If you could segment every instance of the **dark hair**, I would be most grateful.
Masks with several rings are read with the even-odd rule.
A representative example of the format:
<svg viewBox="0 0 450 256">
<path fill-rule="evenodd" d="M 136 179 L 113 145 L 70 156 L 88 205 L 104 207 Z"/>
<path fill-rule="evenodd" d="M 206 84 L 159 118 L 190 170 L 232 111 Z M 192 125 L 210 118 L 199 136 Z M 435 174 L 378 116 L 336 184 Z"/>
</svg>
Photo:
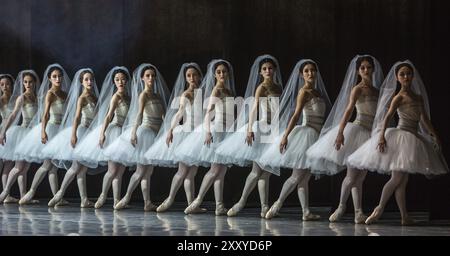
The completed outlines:
<svg viewBox="0 0 450 256">
<path fill-rule="evenodd" d="M 58 66 L 54 66 L 50 68 L 47 74 L 47 78 L 50 78 L 53 71 L 57 70 L 61 72 L 61 74 L 63 74 L 63 70 Z"/>
<path fill-rule="evenodd" d="M 317 72 L 317 67 L 316 63 L 315 63 L 311 61 L 305 61 L 300 67 L 300 71 L 303 72 L 303 71 L 307 64 L 308 65 L 313 65 Z"/>
<path fill-rule="evenodd" d="M 14 79 L 11 75 L 7 74 L 4 74 L 0 76 L 0 80 L 3 79 L 7 78 L 6 79 L 10 80 L 11 85 L 15 84 L 14 83 Z"/>
<path fill-rule="evenodd" d="M 83 71 L 82 71 L 79 77 L 79 80 L 81 84 L 83 81 L 84 75 L 89 73 L 90 74 L 94 77 L 93 71 L 92 73 L 90 70 L 85 70 Z"/>
<path fill-rule="evenodd" d="M 272 58 L 266 58 L 262 59 L 259 63 L 259 70 L 261 70 L 263 64 L 267 63 L 271 63 L 274 67 L 275 68 L 277 68 L 277 66 L 275 62 Z"/>
<path fill-rule="evenodd" d="M 216 63 L 215 64 L 213 68 L 214 71 L 219 67 L 217 66 L 224 65 L 227 69 L 229 72 L 230 68 L 227 62 L 224 61 L 220 61 Z"/>
<path fill-rule="evenodd" d="M 126 77 L 127 81 L 129 80 L 129 76 L 127 71 L 121 68 L 119 68 L 115 70 L 114 71 L 112 75 L 113 82 L 115 77 L 115 76 L 120 73 L 121 73 Z"/>
<path fill-rule="evenodd" d="M 185 76 L 187 71 L 187 70 L 191 68 L 195 69 L 198 73 L 200 75 L 201 75 L 201 71 L 194 65 L 189 65 L 185 67 L 184 71 L 183 72 Z"/>
<path fill-rule="evenodd" d="M 375 69 L 375 67 L 373 58 L 370 56 L 369 56 L 365 55 L 367 56 L 362 56 L 357 59 L 356 62 L 356 70 L 360 70 L 359 69 L 363 61 L 367 61 L 372 67 L 374 71 Z M 362 79 L 358 71 L 357 73 L 357 79 L 356 84 L 358 84 Z"/>
<path fill-rule="evenodd" d="M 414 76 L 414 70 L 412 66 L 413 65 L 408 64 L 410 63 L 403 62 L 405 63 L 402 63 L 398 65 L 397 66 L 395 69 L 395 74 L 397 77 L 399 70 L 403 67 L 408 67 L 411 71 Z"/>
<path fill-rule="evenodd" d="M 144 75 L 147 70 L 153 70 L 156 75 L 156 71 L 155 68 L 149 65 L 147 66 L 145 66 L 142 70 L 140 74 L 140 76 L 142 79 Z"/>
<path fill-rule="evenodd" d="M 37 82 L 38 78 L 36 77 L 34 73 L 27 71 L 25 72 L 23 72 L 22 75 L 22 79 L 26 78 L 25 77 L 25 76 L 29 76 L 33 78 L 34 82 Z"/>
</svg>

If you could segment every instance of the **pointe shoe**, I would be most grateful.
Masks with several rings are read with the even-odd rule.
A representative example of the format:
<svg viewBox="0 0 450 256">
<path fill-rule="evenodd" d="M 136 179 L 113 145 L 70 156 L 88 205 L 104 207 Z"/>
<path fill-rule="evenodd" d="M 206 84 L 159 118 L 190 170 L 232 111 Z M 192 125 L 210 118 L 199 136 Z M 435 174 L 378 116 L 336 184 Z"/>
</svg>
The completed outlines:
<svg viewBox="0 0 450 256">
<path fill-rule="evenodd" d="M 27 192 L 19 201 L 19 205 L 23 205 L 28 204 L 32 201 L 32 199 L 34 196 L 34 191 L 31 190 Z"/>
<path fill-rule="evenodd" d="M 378 206 L 377 206 L 372 213 L 366 220 L 365 222 L 367 225 L 371 224 L 375 222 L 381 217 L 382 213 L 383 210 Z"/>
<path fill-rule="evenodd" d="M 3 203 L 7 204 L 10 203 L 16 203 L 20 200 L 18 199 L 8 195 L 3 201 Z"/>
<path fill-rule="evenodd" d="M 281 202 L 277 200 L 270 208 L 269 210 L 265 216 L 266 219 L 270 219 L 274 217 L 278 216 L 279 211 L 282 206 Z"/>
<path fill-rule="evenodd" d="M 58 192 L 54 195 L 54 196 L 48 203 L 48 207 L 53 207 L 59 202 L 62 200 L 62 193 Z"/>
<path fill-rule="evenodd" d="M 216 204 L 215 215 L 217 216 L 226 215 L 228 210 L 225 207 L 223 203 L 218 203 Z"/>
<path fill-rule="evenodd" d="M 267 205 L 262 205 L 261 208 L 261 212 L 260 214 L 261 218 L 265 218 L 266 215 L 269 210 L 269 206 Z"/>
<path fill-rule="evenodd" d="M 406 218 L 401 220 L 401 225 L 403 226 L 407 226 L 416 225 L 417 223 L 418 222 L 410 217 L 408 217 Z"/>
<path fill-rule="evenodd" d="M 358 210 L 356 211 L 355 212 L 354 223 L 357 224 L 361 224 L 365 223 L 365 222 L 367 218 L 367 216 L 361 211 L 363 210 Z"/>
<path fill-rule="evenodd" d="M 190 214 L 194 213 L 197 208 L 201 205 L 201 201 L 197 199 L 195 199 L 184 211 L 185 214 Z"/>
<path fill-rule="evenodd" d="M 157 208 L 154 204 L 153 205 L 151 201 L 145 201 L 144 204 L 144 211 L 148 212 L 149 211 L 156 211 L 156 207 Z"/>
<path fill-rule="evenodd" d="M 80 204 L 80 208 L 90 208 L 94 207 L 94 203 L 88 200 L 88 198 L 84 198 L 86 199 L 82 199 Z"/>
<path fill-rule="evenodd" d="M 95 204 L 95 208 L 98 209 L 102 207 L 106 201 L 106 196 L 103 194 L 101 194 L 97 200 Z"/>
<path fill-rule="evenodd" d="M 5 191 L 3 191 L 0 195 L 0 203 L 4 202 L 4 200 L 8 197 L 8 193 Z"/>
<path fill-rule="evenodd" d="M 156 210 L 158 212 L 163 212 L 167 211 L 170 207 L 172 205 L 173 201 L 169 200 L 169 198 L 167 198 L 164 202 L 159 205 Z"/>
<path fill-rule="evenodd" d="M 207 211 L 207 209 L 198 207 L 197 208 L 196 207 L 192 213 L 197 214 L 198 212 L 198 214 L 202 213 L 206 213 Z"/>
<path fill-rule="evenodd" d="M 126 200 L 124 197 L 123 199 L 117 202 L 114 206 L 114 210 L 119 210 L 124 209 L 127 205 L 129 200 Z"/>
<path fill-rule="evenodd" d="M 58 203 L 57 202 L 55 206 L 60 207 L 61 206 L 65 206 L 69 205 L 69 202 L 66 200 L 65 199 L 61 199 Z"/>
<path fill-rule="evenodd" d="M 228 217 L 232 217 L 235 216 L 242 210 L 243 206 L 238 203 L 236 204 L 232 207 L 232 208 L 228 210 L 227 215 Z"/>
<path fill-rule="evenodd" d="M 342 205 L 339 205 L 339 206 L 335 211 L 329 218 L 329 221 L 332 222 L 336 222 L 340 220 L 343 216 L 345 213 L 346 207 Z"/>
<path fill-rule="evenodd" d="M 303 214 L 302 219 L 304 221 L 315 221 L 320 219 L 320 215 L 313 214 L 309 212 L 305 214 Z"/>
</svg>

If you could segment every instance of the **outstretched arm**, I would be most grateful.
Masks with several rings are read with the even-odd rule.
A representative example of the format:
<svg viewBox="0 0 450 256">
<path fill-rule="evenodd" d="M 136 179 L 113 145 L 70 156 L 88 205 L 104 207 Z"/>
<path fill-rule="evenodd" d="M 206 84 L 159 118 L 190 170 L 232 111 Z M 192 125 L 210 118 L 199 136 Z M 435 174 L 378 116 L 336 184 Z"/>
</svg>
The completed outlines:
<svg viewBox="0 0 450 256">
<path fill-rule="evenodd" d="M 305 90 L 301 89 L 298 94 L 296 101 L 296 107 L 293 115 L 290 119 L 288 126 L 284 134 L 280 144 L 280 153 L 281 153 L 286 149 L 288 141 L 288 137 L 298 121 L 302 111 L 305 104 L 306 96 L 307 94 Z"/>
<path fill-rule="evenodd" d="M 142 121 L 143 114 L 146 101 L 145 93 L 143 92 L 142 92 L 139 97 L 139 102 L 138 115 L 137 113 L 136 119 L 131 135 L 131 144 L 134 146 L 138 145 L 137 144 L 137 130 L 140 125 L 141 125 Z"/>
<path fill-rule="evenodd" d="M 395 113 L 395 112 L 400 105 L 402 101 L 402 96 L 398 95 L 397 94 L 392 101 L 388 111 L 383 121 L 382 126 L 380 133 L 379 142 L 377 146 L 377 147 L 382 154 L 385 150 L 386 144 L 385 136 L 385 132 L 388 124 L 392 118 Z"/>
<path fill-rule="evenodd" d="M 120 98 L 116 95 L 114 95 L 111 100 L 110 103 L 110 105 L 106 116 L 103 123 L 100 134 L 99 144 L 102 149 L 105 139 L 105 132 L 107 128 L 112 120 L 114 116 L 114 112 L 117 107 L 119 99 Z"/>
<path fill-rule="evenodd" d="M 348 103 L 343 116 L 339 125 L 339 128 L 337 136 L 335 142 L 335 146 L 336 150 L 338 150 L 344 145 L 344 141 L 345 139 L 343 133 L 346 125 L 351 116 L 357 100 L 361 93 L 361 92 L 360 88 L 356 87 L 352 89 Z"/>
<path fill-rule="evenodd" d="M 6 120 L 6 124 L 3 127 L 0 133 L 0 142 L 3 146 L 4 144 L 6 139 L 5 136 L 7 131 L 15 119 L 17 115 L 21 109 L 24 103 L 24 96 L 22 95 L 16 99 L 15 106 L 13 110 Z"/>
</svg>

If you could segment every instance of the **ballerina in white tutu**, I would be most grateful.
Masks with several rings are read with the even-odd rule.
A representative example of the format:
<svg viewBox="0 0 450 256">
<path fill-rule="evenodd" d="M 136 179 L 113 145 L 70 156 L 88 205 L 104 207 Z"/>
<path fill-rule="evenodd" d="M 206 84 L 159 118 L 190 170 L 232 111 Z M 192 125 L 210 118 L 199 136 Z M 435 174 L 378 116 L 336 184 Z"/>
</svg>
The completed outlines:
<svg viewBox="0 0 450 256">
<path fill-rule="evenodd" d="M 365 224 L 371 224 L 380 218 L 389 199 L 394 193 L 400 212 L 402 225 L 410 225 L 416 222 L 408 216 L 405 195 L 409 174 L 420 174 L 431 176 L 444 174 L 449 171 L 446 161 L 440 151 L 441 143 L 436 131 L 431 124 L 429 103 L 425 87 L 419 74 L 411 62 L 407 61 L 398 62 L 392 67 L 383 84 L 372 132 L 372 137 L 348 158 L 348 165 L 353 167 L 391 175 L 390 179 L 384 186 L 379 204 L 367 219 Z M 399 120 L 396 128 L 388 128 L 389 123 L 396 111 L 399 115 Z M 397 87 L 401 89 L 395 94 Z"/>
<path fill-rule="evenodd" d="M 156 136 L 163 121 L 164 114 L 166 109 L 170 94 L 163 77 L 155 66 L 151 64 L 141 64 L 133 73 L 133 80 L 132 87 L 145 88 L 139 95 L 133 95 L 128 117 L 124 125 L 125 130 L 119 138 L 115 141 L 104 151 L 111 161 L 123 163 L 128 166 L 132 166 L 137 165 L 136 170 L 131 177 L 125 196 L 114 206 L 115 211 L 125 208 L 131 199 L 132 194 L 140 182 L 144 201 L 144 211 L 152 211 L 156 209 L 156 206 L 152 204 L 150 197 L 150 182 L 154 167 L 143 155 L 148 150 L 155 140 Z"/>
<path fill-rule="evenodd" d="M 27 173 L 31 164 L 13 153 L 16 147 L 30 130 L 31 128 L 31 121 L 37 112 L 38 107 L 36 92 L 39 90 L 40 84 L 39 78 L 33 70 L 24 70 L 19 73 L 14 84 L 14 89 L 10 101 L 14 102 L 14 109 L 5 121 L 0 134 L 0 142 L 2 145 L 0 148 L 0 157 L 5 160 L 15 162 L 14 167 L 9 173 L 6 182 L 0 195 L 0 202 L 5 202 L 8 198 L 12 185 L 18 180 L 19 189 L 21 198 L 25 195 L 26 189 Z M 22 116 L 22 121 L 19 126 L 19 121 Z"/>
<path fill-rule="evenodd" d="M 128 70 L 124 67 L 115 67 L 106 76 L 103 86 L 116 87 L 116 92 L 111 96 L 109 101 L 102 101 L 102 105 L 98 114 L 99 119 L 103 123 L 95 122 L 99 125 L 89 133 L 75 150 L 75 158 L 85 162 L 103 165 L 107 164 L 107 170 L 104 176 L 102 184 L 102 191 L 95 204 L 95 208 L 99 208 L 103 206 L 106 201 L 108 192 L 112 183 L 113 191 L 113 196 L 114 200 L 113 205 L 116 205 L 120 199 L 121 180 L 126 166 L 119 162 L 111 161 L 105 154 L 106 148 L 119 138 L 122 132 L 122 127 L 129 113 L 129 108 L 132 95 L 138 95 L 139 88 L 131 88 L 130 77 Z M 133 94 L 131 90 L 137 90 Z"/>
<path fill-rule="evenodd" d="M 240 200 L 227 213 L 228 216 L 236 216 L 244 207 L 248 197 L 258 182 L 258 188 L 261 204 L 261 217 L 265 217 L 269 207 L 268 205 L 269 179 L 271 173 L 263 170 L 260 167 L 255 161 L 259 158 L 267 145 L 271 142 L 272 137 L 278 136 L 278 130 L 272 130 L 273 126 L 278 126 L 278 110 L 279 97 L 282 92 L 282 86 L 281 75 L 277 61 L 273 56 L 267 55 L 262 55 L 257 58 L 252 66 L 245 94 L 247 104 L 250 99 L 250 112 L 248 115 L 244 108 L 240 113 L 237 119 L 237 131 L 223 140 L 217 148 L 216 153 L 227 159 L 232 159 L 231 163 L 242 166 L 247 166 L 252 164 L 252 170 L 246 180 Z M 259 108 L 259 120 L 255 122 L 258 114 L 258 106 Z"/>
<path fill-rule="evenodd" d="M 73 153 L 78 141 L 81 141 L 87 133 L 90 125 L 95 115 L 97 108 L 97 100 L 99 95 L 97 86 L 95 80 L 93 71 L 88 68 L 84 68 L 77 71 L 72 81 L 71 90 L 79 93 L 69 93 L 68 103 L 68 107 L 61 123 L 60 132 L 43 148 L 43 154 L 52 158 L 52 162 L 59 167 L 67 170 L 59 190 L 49 202 L 47 206 L 52 207 L 61 201 L 67 188 L 76 176 L 81 201 L 80 208 L 92 207 L 93 203 L 88 200 L 86 188 L 86 173 L 88 168 L 77 161 L 74 161 Z"/>
<path fill-rule="evenodd" d="M 207 74 L 203 80 L 202 85 L 204 104 L 207 104 L 207 108 L 204 118 L 204 122 L 197 127 L 177 148 L 175 153 L 182 162 L 194 165 L 210 166 L 210 168 L 203 178 L 199 192 L 195 199 L 185 210 L 185 214 L 196 213 L 200 206 L 209 188 L 214 184 L 214 192 L 216 204 L 215 215 L 225 215 L 228 210 L 224 207 L 223 200 L 223 185 L 228 163 L 227 159 L 219 155 L 214 152 L 218 144 L 232 133 L 228 131 L 234 123 L 234 100 L 235 92 L 233 71 L 231 64 L 227 61 L 221 59 L 211 60 L 208 66 Z M 215 120 L 211 121 L 212 117 Z"/>
<path fill-rule="evenodd" d="M 67 104 L 66 100 L 69 90 L 71 82 L 62 66 L 58 64 L 52 64 L 46 70 L 44 74 L 44 80 L 39 91 L 38 95 L 40 103 L 38 105 L 38 112 L 35 117 L 34 126 L 21 141 L 14 152 L 29 162 L 43 163 L 35 174 L 30 188 L 26 194 L 19 200 L 19 205 L 27 204 L 31 202 L 39 185 L 47 173 L 51 189 L 53 195 L 57 192 L 58 188 L 57 167 L 53 165 L 50 159 L 42 155 L 42 150 L 47 142 L 56 135 L 59 129 Z M 61 204 L 67 203 L 62 201 Z"/>
<path fill-rule="evenodd" d="M 12 98 L 14 87 L 14 78 L 9 74 L 0 74 L 0 90 L 1 94 L 0 99 L 0 115 L 1 119 L 0 130 L 5 126 L 6 121 L 10 114 L 13 108 L 16 100 Z M 8 176 L 10 172 L 14 166 L 14 161 L 7 160 L 0 157 L 0 166 L 2 187 L 5 188 L 7 181 Z M 15 203 L 19 200 L 9 195 L 4 201 L 4 203 Z M 3 150 L 0 145 L 0 151 Z"/>
<path fill-rule="evenodd" d="M 369 55 L 358 55 L 352 59 L 346 74 L 341 90 L 335 103 L 322 129 L 319 139 L 307 151 L 307 161 L 313 173 L 318 174 L 323 174 L 334 175 L 345 169 L 347 157 L 366 141 L 370 136 L 370 132 L 375 114 L 378 100 L 378 88 L 380 87 L 383 77 L 381 66 L 375 58 Z M 342 183 L 339 206 L 329 218 L 329 221 L 334 222 L 340 220 L 345 212 L 348 198 L 351 192 L 353 200 L 354 209 L 355 213 L 354 222 L 358 224 L 363 223 L 366 218 L 362 210 L 362 187 L 367 171 L 347 167 L 347 174 Z M 356 117 L 353 122 L 348 122 L 355 107 L 357 111 Z"/>
<path fill-rule="evenodd" d="M 189 165 L 178 160 L 174 152 L 179 145 L 189 134 L 193 132 L 196 124 L 201 124 L 202 108 L 201 104 L 193 104 L 195 103 L 195 97 L 200 97 L 200 103 L 201 103 L 201 95 L 197 90 L 202 79 L 202 74 L 199 66 L 195 63 L 184 63 L 181 68 L 174 86 L 170 99 L 170 109 L 168 109 L 163 125 L 159 132 L 155 142 L 145 154 L 149 162 L 160 166 L 171 167 L 175 167 L 178 163 L 178 170 L 172 180 L 169 195 L 157 209 L 157 212 L 163 212 L 170 208 L 174 201 L 177 192 L 183 181 L 188 205 L 194 200 L 195 192 L 195 176 L 199 167 L 195 165 Z M 183 125 L 179 124 L 183 118 Z M 201 208 L 197 211 L 203 211 Z"/>
<path fill-rule="evenodd" d="M 285 182 L 283 186 L 279 197 L 266 214 L 267 219 L 277 216 L 279 211 L 289 194 L 296 188 L 298 193 L 303 212 L 302 220 L 306 221 L 319 219 L 320 215 L 312 214 L 309 209 L 309 188 L 308 184 L 311 176 L 311 172 L 306 162 L 306 150 L 318 139 L 327 109 L 329 110 L 331 106 L 324 84 L 316 63 L 308 59 L 303 59 L 296 63 L 283 93 L 280 108 L 281 115 L 280 124 L 280 131 L 285 130 L 283 134 L 276 138 L 275 142 L 271 144 L 258 160 L 258 164 L 264 169 L 280 176 L 280 168 L 288 168 L 293 169 L 291 175 Z M 298 120 L 302 120 L 300 125 Z"/>
</svg>

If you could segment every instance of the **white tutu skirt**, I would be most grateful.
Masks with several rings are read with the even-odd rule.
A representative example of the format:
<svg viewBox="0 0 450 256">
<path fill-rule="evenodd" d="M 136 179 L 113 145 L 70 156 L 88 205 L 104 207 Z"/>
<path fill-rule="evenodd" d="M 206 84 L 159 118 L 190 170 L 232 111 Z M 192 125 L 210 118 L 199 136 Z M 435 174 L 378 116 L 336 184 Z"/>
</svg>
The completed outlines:
<svg viewBox="0 0 450 256">
<path fill-rule="evenodd" d="M 73 153 L 73 159 L 90 168 L 95 168 L 99 165 L 103 166 L 107 165 L 108 158 L 104 154 L 104 150 L 115 140 L 119 137 L 122 131 L 121 127 L 114 124 L 110 124 L 107 128 L 105 132 L 105 141 L 102 149 L 99 145 L 100 132 L 102 127 L 102 125 L 97 126 L 84 137 L 77 145 Z"/>
<path fill-rule="evenodd" d="M 59 168 L 69 169 L 71 165 L 74 158 L 73 155 L 74 149 L 71 144 L 72 126 L 66 128 L 61 131 L 51 140 L 45 146 L 42 151 L 42 155 L 47 158 L 51 158 L 53 164 Z M 88 129 L 88 128 L 81 126 L 77 127 L 77 143 L 79 143 L 82 139 Z"/>
<path fill-rule="evenodd" d="M 360 169 L 379 172 L 379 173 L 388 174 L 392 171 L 398 171 L 428 175 L 438 175 L 447 173 L 449 169 L 441 153 L 433 148 L 432 144 L 419 135 L 414 134 L 408 131 L 397 128 L 388 128 L 385 133 L 386 145 L 385 152 L 381 153 L 377 148 L 379 138 L 379 134 L 375 135 L 365 143 L 348 158 L 348 165 Z"/>
<path fill-rule="evenodd" d="M 179 125 L 173 129 L 173 141 L 168 147 L 166 143 L 167 132 L 158 138 L 156 140 L 144 155 L 145 158 L 148 164 L 165 167 L 170 167 L 172 168 L 177 166 L 179 160 L 175 154 L 175 150 L 178 146 L 191 132 L 187 132 L 183 131 L 183 125 Z"/>
<path fill-rule="evenodd" d="M 16 147 L 15 152 L 15 156 L 17 160 L 24 160 L 28 162 L 42 163 L 44 160 L 52 158 L 42 154 L 42 150 L 47 145 L 41 143 L 41 138 L 42 124 L 40 123 L 35 126 L 27 133 Z M 46 127 L 46 131 L 48 139 L 47 144 L 55 136 L 59 129 L 59 124 L 48 123 Z"/>
<path fill-rule="evenodd" d="M 104 154 L 109 160 L 120 163 L 126 166 L 133 166 L 137 164 L 147 165 L 151 163 L 144 157 L 145 152 L 151 147 L 155 140 L 156 134 L 150 127 L 140 125 L 136 131 L 137 139 L 137 144 L 135 148 L 131 143 L 131 136 L 132 128 L 127 129 L 122 135 L 112 143 L 104 150 Z"/>
<path fill-rule="evenodd" d="M 231 159 L 218 154 L 215 151 L 218 146 L 227 136 L 233 133 L 221 132 L 214 132 L 214 128 L 212 128 L 212 133 L 213 141 L 209 146 L 204 144 L 206 133 L 206 131 L 202 125 L 200 125 L 191 133 L 186 137 L 183 141 L 175 150 L 176 157 L 182 162 L 186 163 L 189 165 L 194 165 L 198 166 L 209 167 L 211 163 L 222 164 L 231 166 Z"/>
<path fill-rule="evenodd" d="M 10 127 L 6 133 L 6 140 L 5 145 L 0 145 L 0 157 L 1 159 L 13 161 L 20 160 L 15 153 L 16 148 L 18 145 L 26 135 L 31 129 L 32 128 L 28 128 L 15 125 L 17 126 L 14 126 Z"/>
<path fill-rule="evenodd" d="M 230 135 L 219 144 L 215 152 L 223 159 L 229 160 L 228 164 L 232 164 L 243 167 L 251 166 L 253 161 L 257 161 L 264 151 L 270 144 L 268 143 L 261 143 L 262 134 L 258 128 L 258 124 L 262 121 L 258 121 L 253 124 L 254 140 L 251 146 L 248 145 L 245 140 L 247 135 L 247 124 L 243 126 L 235 132 Z"/>
<path fill-rule="evenodd" d="M 336 126 L 319 139 L 307 151 L 307 165 L 311 170 L 312 173 L 317 174 L 322 174 L 333 175 L 345 169 L 348 156 L 356 150 L 366 141 L 370 138 L 370 131 L 362 126 L 360 125 L 348 122 L 343 132 L 344 138 L 344 145 L 338 150 L 335 149 L 335 142 L 339 128 L 339 126 Z"/>
<path fill-rule="evenodd" d="M 314 128 L 307 126 L 302 126 L 296 125 L 288 136 L 288 143 L 285 151 L 281 155 L 279 147 L 283 134 L 277 137 L 274 143 L 269 146 L 258 160 L 257 162 L 260 167 L 267 171 L 279 176 L 280 174 L 280 168 L 299 169 L 308 169 L 306 152 L 310 146 L 316 142 L 319 136 L 318 132 Z"/>
</svg>

